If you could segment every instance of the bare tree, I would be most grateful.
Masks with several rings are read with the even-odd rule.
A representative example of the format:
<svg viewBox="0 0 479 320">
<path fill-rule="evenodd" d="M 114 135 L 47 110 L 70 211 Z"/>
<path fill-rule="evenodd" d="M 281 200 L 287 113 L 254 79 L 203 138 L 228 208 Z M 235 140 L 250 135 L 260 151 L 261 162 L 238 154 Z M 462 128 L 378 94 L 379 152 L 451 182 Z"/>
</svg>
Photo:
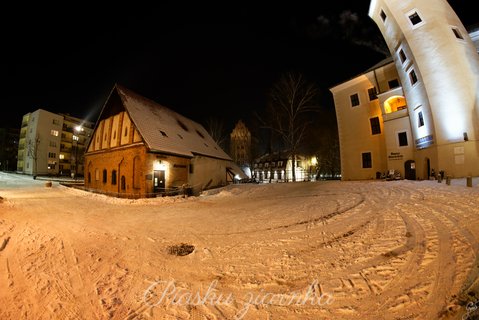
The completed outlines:
<svg viewBox="0 0 479 320">
<path fill-rule="evenodd" d="M 215 117 L 209 117 L 206 121 L 206 129 L 215 142 L 224 150 L 225 148 L 225 144 L 227 139 L 227 135 L 225 129 L 224 121 L 222 119 Z"/>
<path fill-rule="evenodd" d="M 38 149 L 40 142 L 40 137 L 38 133 L 37 133 L 34 138 L 30 138 L 27 143 L 27 156 L 31 158 L 33 160 L 34 164 L 34 170 L 33 175 L 35 176 L 37 173 L 37 165 L 38 153 Z"/>
<path fill-rule="evenodd" d="M 311 122 L 306 115 L 318 110 L 318 106 L 315 102 L 319 92 L 316 85 L 305 80 L 303 75 L 294 73 L 287 73 L 282 75 L 278 82 L 274 84 L 271 92 L 269 108 L 269 113 L 272 129 L 278 134 L 292 159 L 292 180 L 296 182 L 296 176 L 295 172 L 296 164 L 296 157 L 300 146 L 304 140 L 307 128 Z"/>
</svg>

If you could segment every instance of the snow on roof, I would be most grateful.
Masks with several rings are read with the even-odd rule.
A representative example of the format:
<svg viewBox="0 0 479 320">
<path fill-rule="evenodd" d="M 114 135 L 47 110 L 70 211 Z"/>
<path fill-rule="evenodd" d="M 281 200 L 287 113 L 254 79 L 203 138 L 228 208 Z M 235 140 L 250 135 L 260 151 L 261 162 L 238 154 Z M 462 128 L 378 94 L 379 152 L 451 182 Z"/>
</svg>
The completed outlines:
<svg viewBox="0 0 479 320">
<path fill-rule="evenodd" d="M 162 152 L 191 157 L 195 155 L 201 155 L 228 160 L 232 160 L 217 144 L 208 133 L 203 126 L 153 101 L 139 95 L 117 84 L 116 88 L 125 108 L 134 124 L 148 147 L 151 151 Z"/>
</svg>

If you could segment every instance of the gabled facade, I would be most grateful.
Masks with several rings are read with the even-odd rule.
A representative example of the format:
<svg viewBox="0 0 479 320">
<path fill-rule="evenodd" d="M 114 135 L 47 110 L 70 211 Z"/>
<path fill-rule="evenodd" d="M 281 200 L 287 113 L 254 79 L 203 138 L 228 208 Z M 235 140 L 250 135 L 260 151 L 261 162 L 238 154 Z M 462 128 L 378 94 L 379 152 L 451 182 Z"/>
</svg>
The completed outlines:
<svg viewBox="0 0 479 320">
<path fill-rule="evenodd" d="M 214 141 L 204 128 L 199 124 L 169 109 L 139 95 L 119 85 L 115 85 L 108 98 L 96 124 L 92 139 L 85 155 L 85 188 L 121 197 L 147 197 L 162 194 L 174 194 L 187 187 L 197 193 L 202 190 L 227 184 L 229 175 L 233 175 L 236 168 L 229 157 Z"/>
<path fill-rule="evenodd" d="M 472 31 L 470 36 L 448 3 L 443 0 L 437 0 L 432 8 L 430 1 L 424 0 L 407 1 L 377 0 L 371 2 L 369 14 L 378 26 L 384 37 L 391 53 L 391 57 L 356 77 L 329 89 L 333 94 L 338 123 L 341 154 L 342 180 L 370 179 L 380 177 L 382 173 L 392 170 L 399 171 L 404 179 L 428 179 L 432 172 L 443 171 L 452 177 L 479 176 L 479 56 L 471 37 L 477 37 Z"/>
</svg>

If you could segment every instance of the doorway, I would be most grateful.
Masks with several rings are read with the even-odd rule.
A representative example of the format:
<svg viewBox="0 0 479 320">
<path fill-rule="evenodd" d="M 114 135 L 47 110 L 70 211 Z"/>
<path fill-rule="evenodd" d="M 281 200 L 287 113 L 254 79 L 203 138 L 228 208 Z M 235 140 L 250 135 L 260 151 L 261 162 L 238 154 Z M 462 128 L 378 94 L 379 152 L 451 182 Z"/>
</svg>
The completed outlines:
<svg viewBox="0 0 479 320">
<path fill-rule="evenodd" d="M 416 180 L 416 165 L 414 160 L 409 160 L 404 163 L 405 171 L 405 179 L 410 180 Z"/>
<path fill-rule="evenodd" d="M 430 160 L 429 158 L 425 158 L 425 180 L 428 180 L 430 177 L 431 173 Z"/>
<path fill-rule="evenodd" d="M 160 192 L 164 192 L 165 190 L 165 170 L 156 170 L 154 171 L 153 186 L 153 192 L 155 193 Z"/>
</svg>

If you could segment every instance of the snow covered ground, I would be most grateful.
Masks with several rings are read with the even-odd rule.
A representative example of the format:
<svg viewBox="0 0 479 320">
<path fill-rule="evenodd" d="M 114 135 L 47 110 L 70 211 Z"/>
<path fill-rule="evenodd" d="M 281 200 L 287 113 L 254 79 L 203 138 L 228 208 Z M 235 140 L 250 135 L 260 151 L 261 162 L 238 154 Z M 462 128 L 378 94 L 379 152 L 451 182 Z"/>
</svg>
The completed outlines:
<svg viewBox="0 0 479 320">
<path fill-rule="evenodd" d="M 132 200 L 112 198 L 54 184 L 52 188 L 45 187 L 45 181 L 32 180 L 31 177 L 0 173 L 0 319 L 365 319 L 472 319 L 479 314 L 479 289 L 477 277 L 479 273 L 479 188 L 475 179 L 473 188 L 466 188 L 465 180 L 453 180 L 450 186 L 436 181 L 312 182 L 263 185 L 235 185 L 198 197 L 183 198 L 179 197 Z M 181 256 L 171 255 L 169 247 L 183 244 L 194 245 L 192 254 Z"/>
</svg>

